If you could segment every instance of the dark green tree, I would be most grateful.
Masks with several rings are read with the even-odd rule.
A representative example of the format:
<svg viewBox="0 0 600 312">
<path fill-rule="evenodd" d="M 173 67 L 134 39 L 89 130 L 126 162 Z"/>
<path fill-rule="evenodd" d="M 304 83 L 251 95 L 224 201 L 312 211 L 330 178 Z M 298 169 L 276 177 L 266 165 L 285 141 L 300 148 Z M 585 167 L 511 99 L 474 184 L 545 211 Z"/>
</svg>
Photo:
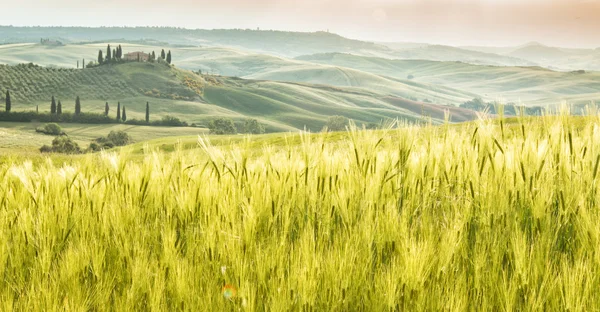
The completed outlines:
<svg viewBox="0 0 600 312">
<path fill-rule="evenodd" d="M 51 114 L 56 114 L 56 109 L 57 109 L 55 100 L 54 96 L 52 96 L 51 105 Z"/>
<path fill-rule="evenodd" d="M 109 43 L 107 47 L 106 58 L 106 62 L 110 62 L 112 58 L 111 57 L 111 48 Z"/>
<path fill-rule="evenodd" d="M 63 114 L 62 113 L 62 105 L 60 100 L 58 100 L 57 109 L 57 115 Z"/>
<path fill-rule="evenodd" d="M 127 119 L 125 106 L 123 106 L 122 116 L 122 120 L 124 123 Z"/>
<path fill-rule="evenodd" d="M 156 60 L 156 56 L 154 50 L 151 55 L 151 57 L 153 61 Z"/>
<path fill-rule="evenodd" d="M 232 119 L 226 118 L 216 118 L 218 119 L 211 120 L 208 125 L 211 134 L 223 135 L 224 134 L 236 134 L 237 130 L 234 123 Z"/>
<path fill-rule="evenodd" d="M 244 131 L 245 133 L 254 134 L 261 134 L 265 133 L 265 129 L 264 125 L 260 124 L 257 119 L 247 119 L 245 122 L 244 127 Z"/>
<path fill-rule="evenodd" d="M 168 64 L 171 64 L 172 58 L 170 49 L 167 54 L 166 60 Z"/>
<path fill-rule="evenodd" d="M 103 54 L 102 50 L 99 50 L 98 57 L 98 62 L 101 66 L 102 65 L 104 61 Z"/>
<path fill-rule="evenodd" d="M 150 117 L 149 101 L 148 103 L 147 101 L 146 108 L 146 113 L 145 117 L 146 123 L 149 123 Z"/>
<path fill-rule="evenodd" d="M 11 110 L 11 100 L 10 93 L 7 89 L 6 93 L 5 102 L 5 106 L 6 112 L 10 112 Z"/>
<path fill-rule="evenodd" d="M 107 101 L 105 104 L 105 116 L 108 116 L 109 112 L 109 105 Z"/>
<path fill-rule="evenodd" d="M 113 55 L 112 53 L 113 57 L 112 61 L 113 59 L 113 62 L 117 60 L 116 54 L 117 55 L 116 49 L 113 49 Z"/>
<path fill-rule="evenodd" d="M 118 102 L 117 113 L 116 120 L 119 121 L 121 120 L 121 109 L 120 102 Z"/>
<path fill-rule="evenodd" d="M 165 60 L 166 56 L 164 49 L 162 49 L 161 53 L 161 57 L 164 61 Z"/>
<path fill-rule="evenodd" d="M 81 105 L 79 96 L 76 97 L 75 110 L 75 114 L 78 115 L 81 113 Z"/>
<path fill-rule="evenodd" d="M 117 51 L 118 55 L 118 56 L 119 61 L 122 57 L 123 56 L 121 44 L 120 46 L 119 44 L 118 49 L 118 53 Z"/>
</svg>

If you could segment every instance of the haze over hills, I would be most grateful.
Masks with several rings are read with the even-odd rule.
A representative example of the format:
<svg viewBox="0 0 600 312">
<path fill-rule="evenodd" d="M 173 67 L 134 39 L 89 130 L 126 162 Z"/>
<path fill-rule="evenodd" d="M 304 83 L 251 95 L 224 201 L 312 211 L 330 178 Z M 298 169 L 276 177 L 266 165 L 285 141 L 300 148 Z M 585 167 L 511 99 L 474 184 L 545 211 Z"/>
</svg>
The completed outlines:
<svg viewBox="0 0 600 312">
<path fill-rule="evenodd" d="M 416 59 L 446 61 L 459 61 L 473 64 L 507 66 L 540 66 L 563 70 L 600 70 L 600 49 L 574 49 L 547 47 L 535 42 L 513 47 L 480 47 L 476 46 L 460 47 L 422 43 L 404 43 L 382 42 L 376 43 L 350 39 L 326 31 L 314 32 L 294 32 L 251 29 L 225 29 L 209 30 L 166 27 L 102 27 L 98 28 L 78 27 L 22 27 L 0 26 L 0 43 L 38 43 L 41 37 L 56 40 L 66 44 L 103 42 L 111 42 L 178 47 L 228 47 L 236 50 L 291 58 L 304 55 L 335 52 L 395 59 Z"/>
<path fill-rule="evenodd" d="M 596 85 L 599 81 L 597 73 L 576 73 L 552 71 L 538 67 L 521 67 L 474 65 L 463 62 L 419 60 L 395 60 L 387 58 L 362 56 L 344 53 L 329 53 L 300 56 L 294 59 L 222 47 L 179 47 L 122 43 L 125 52 L 140 51 L 159 51 L 164 48 L 171 50 L 177 67 L 205 73 L 259 80 L 267 80 L 325 85 L 355 89 L 387 96 L 395 96 L 413 100 L 458 105 L 477 96 L 492 101 L 501 98 L 508 102 L 547 106 L 560 104 L 563 100 L 580 105 L 600 98 Z M 45 66 L 75 68 L 78 62 L 83 62 L 82 56 L 88 57 L 87 62 L 96 60 L 93 56 L 106 47 L 106 43 L 78 44 L 51 46 L 30 43 L 0 46 L 0 63 L 15 64 L 31 62 Z M 121 43 L 112 41 L 113 46 Z"/>
<path fill-rule="evenodd" d="M 48 38 L 58 40 L 64 43 L 84 43 L 117 41 L 121 42 L 147 40 L 147 43 L 161 42 L 173 45 L 194 46 L 221 46 L 281 56 L 293 57 L 305 54 L 332 52 L 351 52 L 358 53 L 362 51 L 367 54 L 385 54 L 391 50 L 384 46 L 369 42 L 349 39 L 335 34 L 323 31 L 319 32 L 293 32 L 243 29 L 229 29 L 215 30 L 189 29 L 162 27 L 108 27 L 96 28 L 74 27 L 14 27 L 0 26 L 0 42 L 11 43 L 39 42 L 40 38 Z"/>
</svg>

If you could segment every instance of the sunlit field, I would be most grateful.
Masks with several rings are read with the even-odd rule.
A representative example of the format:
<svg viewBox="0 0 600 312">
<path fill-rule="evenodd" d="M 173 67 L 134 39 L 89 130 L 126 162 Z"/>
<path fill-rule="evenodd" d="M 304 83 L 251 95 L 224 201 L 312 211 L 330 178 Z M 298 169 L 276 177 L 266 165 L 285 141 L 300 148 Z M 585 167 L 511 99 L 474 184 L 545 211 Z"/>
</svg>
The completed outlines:
<svg viewBox="0 0 600 312">
<path fill-rule="evenodd" d="M 345 134 L 298 134 L 257 145 L 252 137 L 231 145 L 212 145 L 208 138 L 199 137 L 198 148 L 159 153 L 149 146 L 142 157 L 131 157 L 128 150 L 80 156 L 64 163 L 49 159 L 33 162 L 16 158 L 0 165 L 0 311 L 86 311 L 90 310 L 191 311 L 471 311 L 591 311 L 600 309 L 600 195 L 598 191 L 600 151 L 600 118 L 595 114 L 577 119 L 563 115 L 500 121 L 484 119 L 463 125 L 409 126 L 377 131 L 351 130 Z"/>
</svg>

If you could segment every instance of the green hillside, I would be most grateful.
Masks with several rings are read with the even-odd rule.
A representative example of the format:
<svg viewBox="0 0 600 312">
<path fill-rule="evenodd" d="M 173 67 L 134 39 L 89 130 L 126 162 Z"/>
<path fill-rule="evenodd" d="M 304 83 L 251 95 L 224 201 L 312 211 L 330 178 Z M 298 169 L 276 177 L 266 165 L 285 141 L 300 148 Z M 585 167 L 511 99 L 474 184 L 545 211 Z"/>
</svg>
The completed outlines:
<svg viewBox="0 0 600 312">
<path fill-rule="evenodd" d="M 288 131 L 307 127 L 314 131 L 321 130 L 329 116 L 341 115 L 354 119 L 359 123 L 377 123 L 387 119 L 421 120 L 421 112 L 389 104 L 386 99 L 393 95 L 387 92 L 369 91 L 359 88 L 342 88 L 317 85 L 253 80 L 198 74 L 162 64 L 133 62 L 124 64 L 82 69 L 69 69 L 47 68 L 29 65 L 9 66 L 0 66 L 0 90 L 11 90 L 13 110 L 32 110 L 39 105 L 40 112 L 50 111 L 50 98 L 54 96 L 63 103 L 63 111 L 73 111 L 75 96 L 81 96 L 83 112 L 104 112 L 104 104 L 108 101 L 113 115 L 116 111 L 116 101 L 127 107 L 128 119 L 144 119 L 146 101 L 151 103 L 151 119 L 158 119 L 167 115 L 172 115 L 190 123 L 205 125 L 212 119 L 219 116 L 228 117 L 240 122 L 249 117 L 255 118 L 267 125 L 267 131 Z M 466 117 L 461 112 L 453 121 L 471 120 L 475 117 L 472 113 Z M 434 123 L 442 122 L 444 118 L 433 118 Z M 458 108 L 448 107 L 451 112 Z"/>
</svg>

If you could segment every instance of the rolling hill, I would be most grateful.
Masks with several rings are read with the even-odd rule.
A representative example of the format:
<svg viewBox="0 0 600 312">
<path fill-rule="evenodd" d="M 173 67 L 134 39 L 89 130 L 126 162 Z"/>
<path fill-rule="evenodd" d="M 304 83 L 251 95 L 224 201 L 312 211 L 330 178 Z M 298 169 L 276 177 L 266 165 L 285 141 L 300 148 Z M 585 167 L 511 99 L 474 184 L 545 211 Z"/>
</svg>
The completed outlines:
<svg viewBox="0 0 600 312">
<path fill-rule="evenodd" d="M 514 66 L 533 66 L 538 64 L 531 61 L 511 55 L 502 55 L 494 53 L 475 51 L 442 45 L 427 45 L 398 49 L 394 51 L 391 58 L 396 59 L 424 60 L 443 61 L 458 61 L 478 65 Z"/>
<path fill-rule="evenodd" d="M 426 100 L 433 101 L 439 104 L 459 104 L 476 96 L 472 93 L 455 90 L 442 86 L 438 86 L 395 78 L 382 76 L 368 72 L 361 72 L 354 69 L 335 66 L 331 66 L 261 54 L 247 52 L 221 47 L 209 47 L 207 48 L 175 48 L 171 49 L 175 61 L 178 67 L 184 68 L 205 73 L 239 77 L 250 79 L 296 82 L 331 85 L 341 87 L 361 88 L 387 95 L 392 95 L 419 100 Z M 100 49 L 104 49 L 107 44 L 68 45 L 56 47 L 49 47 L 38 44 L 20 44 L 18 45 L 0 46 L 0 62 L 11 64 L 17 64 L 27 62 L 32 62 L 43 65 L 51 65 L 76 68 L 78 59 L 82 60 L 82 55 L 96 55 Z M 112 46 L 121 44 L 125 53 L 132 51 L 159 51 L 164 47 L 122 43 L 114 42 Z"/>
<path fill-rule="evenodd" d="M 566 71 L 579 70 L 585 70 L 600 71 L 600 48 L 595 49 L 567 48 L 547 46 L 537 42 L 531 42 L 520 46 L 512 47 L 482 47 L 474 46 L 462 47 L 463 49 L 481 52 L 490 53 L 515 57 L 529 61 L 551 69 Z"/>
<path fill-rule="evenodd" d="M 350 68 L 379 75 L 394 77 L 399 79 L 406 78 L 410 75 L 415 82 L 448 87 L 452 89 L 479 95 L 490 100 L 502 98 L 509 102 L 522 102 L 529 105 L 540 105 L 544 106 L 560 104 L 563 100 L 575 104 L 583 104 L 593 100 L 600 100 L 600 72 L 566 72 L 554 71 L 539 67 L 508 67 L 475 65 L 458 62 L 444 62 L 421 60 L 394 60 L 359 56 L 347 54 L 334 53 L 297 57 L 298 60 L 315 63 Z"/>
<path fill-rule="evenodd" d="M 109 102 L 113 113 L 117 101 L 126 107 L 129 118 L 143 119 L 146 102 L 150 102 L 152 118 L 172 115 L 188 122 L 204 125 L 217 116 L 224 116 L 239 121 L 250 117 L 255 118 L 266 124 L 269 131 L 286 131 L 306 128 L 317 131 L 324 126 L 328 117 L 334 115 L 343 115 L 360 123 L 376 123 L 389 118 L 397 118 L 416 121 L 420 120 L 422 111 L 413 107 L 427 104 L 411 101 L 407 106 L 392 104 L 389 99 L 397 97 L 387 93 L 356 88 L 346 88 L 312 84 L 255 80 L 199 74 L 158 63 L 132 63 L 109 65 L 83 69 L 46 68 L 32 65 L 0 66 L 0 90 L 11 89 L 13 110 L 31 110 L 38 106 L 40 111 L 49 111 L 50 99 L 53 95 L 62 102 L 65 111 L 70 111 L 74 104 L 74 98 L 80 95 L 84 112 L 103 112 L 105 102 Z M 456 116 L 452 121 L 463 121 L 475 118 L 475 113 L 467 114 L 456 107 L 447 107 L 451 114 Z M 432 116 L 433 122 L 438 123 L 444 119 Z"/>
</svg>

